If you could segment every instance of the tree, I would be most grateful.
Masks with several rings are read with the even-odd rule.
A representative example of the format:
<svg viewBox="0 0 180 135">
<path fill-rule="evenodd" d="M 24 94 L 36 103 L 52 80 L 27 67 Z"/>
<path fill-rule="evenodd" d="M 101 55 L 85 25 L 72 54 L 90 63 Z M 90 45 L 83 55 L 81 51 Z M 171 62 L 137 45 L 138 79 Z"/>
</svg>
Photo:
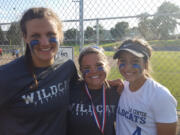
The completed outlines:
<svg viewBox="0 0 180 135">
<path fill-rule="evenodd" d="M 21 36 L 21 32 L 19 24 L 19 22 L 13 22 L 10 27 L 8 31 L 7 32 L 7 38 L 10 43 L 10 44 L 15 45 L 21 45 L 21 38 L 22 40 Z"/>
<path fill-rule="evenodd" d="M 111 28 L 111 30 L 110 31 L 112 36 L 116 39 L 120 39 L 124 37 L 127 33 L 129 28 L 129 26 L 128 22 L 118 22 L 115 26 L 115 28 Z"/>
<path fill-rule="evenodd" d="M 130 37 L 139 37 L 140 36 L 140 32 L 138 27 L 131 27 L 133 28 L 129 28 L 127 36 L 128 35 Z"/>
<path fill-rule="evenodd" d="M 95 32 L 92 27 L 88 26 L 85 31 L 85 33 L 84 33 L 86 38 L 89 39 L 95 34 Z"/>
<path fill-rule="evenodd" d="M 99 30 L 99 33 L 102 34 L 103 34 L 104 29 L 102 25 L 100 24 L 99 24 L 92 27 L 96 30 L 98 26 Z"/>
<path fill-rule="evenodd" d="M 174 4 L 173 4 L 169 2 L 164 2 L 158 9 L 156 14 L 154 15 L 157 15 L 153 18 L 154 22 L 157 22 L 154 24 L 157 30 L 158 29 L 157 33 L 158 31 L 159 33 L 157 34 L 159 34 L 161 39 L 165 39 L 169 38 L 169 35 L 174 33 L 175 28 L 176 28 L 178 23 L 177 20 L 178 19 L 180 19 L 180 14 L 179 16 L 180 9 L 179 7 Z M 164 14 L 166 15 L 163 15 Z"/>
<path fill-rule="evenodd" d="M 140 19 L 139 17 L 140 23 L 139 21 L 138 26 L 139 32 L 141 33 L 141 37 L 142 36 L 147 40 L 149 40 L 154 39 L 154 35 L 156 35 L 156 32 L 153 32 L 153 26 L 154 28 L 153 21 L 152 19 L 148 19 L 149 15 L 148 13 L 141 13 L 143 14 L 139 15 Z"/>
<path fill-rule="evenodd" d="M 138 29 L 141 35 L 142 36 L 147 40 L 153 39 L 153 35 L 152 28 L 153 27 L 152 23 L 152 19 L 148 19 L 149 15 L 149 14 L 145 12 L 145 13 L 140 14 L 139 17 Z"/>
<path fill-rule="evenodd" d="M 77 35 L 78 31 L 77 29 L 73 28 L 69 29 L 64 33 L 64 35 L 66 40 L 76 40 Z"/>
<path fill-rule="evenodd" d="M 3 45 L 5 41 L 5 37 L 4 33 L 1 28 L 0 26 L 0 44 L 2 44 Z"/>
<path fill-rule="evenodd" d="M 98 28 L 99 30 L 99 41 L 104 41 L 106 39 L 105 35 L 106 37 L 105 32 L 106 30 L 104 28 L 101 24 L 99 24 L 92 27 L 95 29 L 95 32 Z M 95 34 L 94 36 L 96 36 Z M 96 32 L 96 34 L 97 34 L 97 33 Z"/>
</svg>

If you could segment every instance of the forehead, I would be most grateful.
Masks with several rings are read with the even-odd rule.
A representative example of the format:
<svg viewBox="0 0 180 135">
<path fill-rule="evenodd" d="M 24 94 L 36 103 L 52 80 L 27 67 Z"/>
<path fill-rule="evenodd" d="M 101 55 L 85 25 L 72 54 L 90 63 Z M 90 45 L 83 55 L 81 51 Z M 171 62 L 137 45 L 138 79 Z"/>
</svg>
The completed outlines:
<svg viewBox="0 0 180 135">
<path fill-rule="evenodd" d="M 119 55 L 119 59 L 125 58 L 138 59 L 144 59 L 142 57 L 138 57 L 135 55 L 127 51 L 121 51 Z"/>
<path fill-rule="evenodd" d="M 89 54 L 88 54 L 84 56 L 83 57 L 81 63 L 81 65 L 89 65 L 98 63 L 102 63 L 102 58 L 100 57 L 101 56 L 95 53 L 91 53 Z"/>
<path fill-rule="evenodd" d="M 49 31 L 53 31 L 57 32 L 58 28 L 57 27 L 56 21 L 55 23 L 54 19 L 43 18 L 39 18 L 37 19 L 33 19 L 29 21 L 26 22 L 26 27 L 27 33 L 39 33 Z"/>
</svg>

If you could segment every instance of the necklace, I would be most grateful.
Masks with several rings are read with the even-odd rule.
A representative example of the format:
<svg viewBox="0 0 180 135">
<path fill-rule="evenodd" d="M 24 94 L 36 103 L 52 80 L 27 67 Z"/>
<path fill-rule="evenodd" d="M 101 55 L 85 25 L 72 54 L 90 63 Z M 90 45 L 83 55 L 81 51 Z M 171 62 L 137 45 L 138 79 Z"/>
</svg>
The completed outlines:
<svg viewBox="0 0 180 135">
<path fill-rule="evenodd" d="M 91 94 L 90 94 L 87 86 L 85 83 L 85 89 L 86 93 L 88 96 L 91 102 L 91 106 L 93 111 L 93 115 L 97 126 L 102 133 L 103 135 L 104 133 L 104 131 L 106 119 L 106 97 L 105 88 L 103 84 L 103 92 L 102 90 L 103 94 L 102 92 L 103 97 L 102 101 L 103 100 L 102 104 L 103 102 L 103 114 L 102 125 L 100 125 L 100 124 L 96 110 L 95 106 L 92 100 Z"/>
</svg>

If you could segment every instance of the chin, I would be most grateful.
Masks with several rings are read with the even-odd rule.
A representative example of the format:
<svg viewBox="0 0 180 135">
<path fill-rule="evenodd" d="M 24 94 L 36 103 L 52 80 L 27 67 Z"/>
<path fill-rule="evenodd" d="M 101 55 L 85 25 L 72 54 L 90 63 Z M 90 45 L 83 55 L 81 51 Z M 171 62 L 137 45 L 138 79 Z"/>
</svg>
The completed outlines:
<svg viewBox="0 0 180 135">
<path fill-rule="evenodd" d="M 129 82 L 133 82 L 135 80 L 132 78 L 125 78 L 125 80 Z"/>
</svg>

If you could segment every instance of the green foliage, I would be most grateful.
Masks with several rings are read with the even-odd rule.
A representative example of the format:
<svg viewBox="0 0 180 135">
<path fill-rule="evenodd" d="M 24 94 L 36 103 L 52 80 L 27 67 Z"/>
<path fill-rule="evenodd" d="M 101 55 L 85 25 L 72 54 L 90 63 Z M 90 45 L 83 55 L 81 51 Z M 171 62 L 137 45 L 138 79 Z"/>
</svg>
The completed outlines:
<svg viewBox="0 0 180 135">
<path fill-rule="evenodd" d="M 180 8 L 174 4 L 173 4 L 169 2 L 165 2 L 161 5 L 160 6 L 155 14 L 155 15 L 152 19 L 148 19 L 148 13 L 144 13 L 140 15 L 140 21 L 138 25 L 139 29 L 139 30 L 144 38 L 148 40 L 155 39 L 167 39 L 171 36 L 170 35 L 174 33 L 174 31 L 178 24 L 177 19 L 179 19 L 180 17 L 180 15 L 176 13 L 180 12 Z M 172 15 L 167 15 L 170 14 Z"/>
<path fill-rule="evenodd" d="M 21 45 L 21 40 L 22 36 L 21 38 L 21 32 L 19 24 L 19 22 L 13 22 L 10 27 L 7 33 L 7 38 L 11 45 Z"/>
<path fill-rule="evenodd" d="M 5 38 L 5 36 L 0 26 L 0 44 L 4 44 Z"/>
<path fill-rule="evenodd" d="M 64 34 L 65 39 L 74 39 L 75 41 L 78 31 L 78 30 L 74 28 L 70 28 L 72 29 L 67 30 Z"/>
<path fill-rule="evenodd" d="M 120 39 L 119 40 L 125 36 L 128 31 L 129 26 L 128 22 L 118 22 L 115 26 L 115 28 L 111 28 L 110 33 L 111 31 L 111 35 L 116 39 Z"/>
<path fill-rule="evenodd" d="M 86 29 L 84 34 L 87 39 L 90 39 L 95 33 L 95 32 L 92 27 L 88 26 Z"/>
</svg>

